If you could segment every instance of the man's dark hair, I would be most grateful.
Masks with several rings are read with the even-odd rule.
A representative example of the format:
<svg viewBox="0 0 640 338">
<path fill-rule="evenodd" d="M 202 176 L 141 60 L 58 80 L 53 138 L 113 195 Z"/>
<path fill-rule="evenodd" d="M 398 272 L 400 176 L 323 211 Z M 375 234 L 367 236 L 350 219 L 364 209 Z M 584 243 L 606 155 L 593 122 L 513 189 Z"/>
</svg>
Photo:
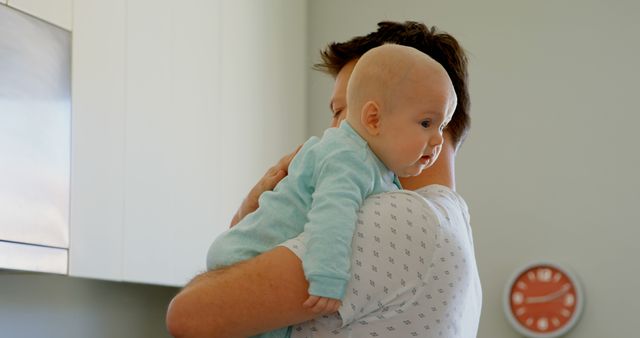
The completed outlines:
<svg viewBox="0 0 640 338">
<path fill-rule="evenodd" d="M 378 23 L 378 30 L 364 36 L 355 37 L 348 41 L 340 43 L 333 42 L 321 51 L 322 62 L 314 65 L 314 69 L 322 71 L 335 77 L 348 62 L 359 58 L 366 52 L 371 49 L 387 43 L 393 43 L 416 48 L 440 63 L 447 72 L 453 84 L 457 97 L 457 106 L 452 118 L 446 129 L 451 137 L 456 149 L 460 146 L 466 137 L 470 126 L 470 119 L 469 115 L 470 101 L 468 90 L 467 58 L 464 51 L 455 38 L 444 32 L 438 31 L 435 26 L 430 28 L 423 23 L 408 21 L 403 23 L 385 21 Z"/>
</svg>

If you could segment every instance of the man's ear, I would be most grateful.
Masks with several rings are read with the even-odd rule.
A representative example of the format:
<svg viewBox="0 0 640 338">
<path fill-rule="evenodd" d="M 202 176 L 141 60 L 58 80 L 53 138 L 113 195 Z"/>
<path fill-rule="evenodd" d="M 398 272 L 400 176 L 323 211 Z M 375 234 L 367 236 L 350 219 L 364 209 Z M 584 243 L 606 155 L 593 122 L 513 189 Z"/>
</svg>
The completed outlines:
<svg viewBox="0 0 640 338">
<path fill-rule="evenodd" d="M 377 102 L 373 101 L 367 101 L 363 106 L 361 112 L 361 122 L 365 129 L 368 133 L 375 136 L 380 133 L 380 124 L 381 112 L 380 107 Z"/>
</svg>

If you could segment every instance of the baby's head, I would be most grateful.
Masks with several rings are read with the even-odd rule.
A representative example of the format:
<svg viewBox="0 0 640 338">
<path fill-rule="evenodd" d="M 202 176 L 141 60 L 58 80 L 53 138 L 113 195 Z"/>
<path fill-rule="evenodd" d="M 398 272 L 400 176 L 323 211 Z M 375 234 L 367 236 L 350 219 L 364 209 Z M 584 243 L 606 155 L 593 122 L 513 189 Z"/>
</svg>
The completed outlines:
<svg viewBox="0 0 640 338">
<path fill-rule="evenodd" d="M 347 121 L 368 143 L 371 149 L 387 167 L 401 177 L 415 176 L 434 163 L 440 152 L 443 141 L 443 129 L 451 118 L 455 109 L 457 100 L 453 86 L 444 68 L 430 57 L 414 48 L 391 44 L 387 44 L 372 49 L 363 55 L 357 62 L 349 81 L 347 89 Z"/>
</svg>

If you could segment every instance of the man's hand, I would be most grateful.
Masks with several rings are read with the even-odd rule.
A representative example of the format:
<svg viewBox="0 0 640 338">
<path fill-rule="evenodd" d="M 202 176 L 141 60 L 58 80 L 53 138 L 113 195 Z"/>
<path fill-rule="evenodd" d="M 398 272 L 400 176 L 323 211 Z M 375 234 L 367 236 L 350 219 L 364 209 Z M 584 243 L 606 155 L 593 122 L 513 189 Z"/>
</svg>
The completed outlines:
<svg viewBox="0 0 640 338">
<path fill-rule="evenodd" d="M 253 212 L 260 206 L 258 201 L 261 194 L 266 191 L 272 191 L 275 187 L 288 173 L 289 164 L 298 152 L 302 145 L 299 145 L 293 152 L 282 157 L 277 164 L 270 168 L 251 190 L 243 202 L 231 221 L 230 228 L 234 226 L 247 215 Z"/>
<path fill-rule="evenodd" d="M 337 299 L 315 296 L 311 295 L 303 304 L 303 308 L 310 308 L 315 313 L 320 315 L 324 315 L 334 313 L 338 310 L 341 305 L 341 301 Z"/>
</svg>

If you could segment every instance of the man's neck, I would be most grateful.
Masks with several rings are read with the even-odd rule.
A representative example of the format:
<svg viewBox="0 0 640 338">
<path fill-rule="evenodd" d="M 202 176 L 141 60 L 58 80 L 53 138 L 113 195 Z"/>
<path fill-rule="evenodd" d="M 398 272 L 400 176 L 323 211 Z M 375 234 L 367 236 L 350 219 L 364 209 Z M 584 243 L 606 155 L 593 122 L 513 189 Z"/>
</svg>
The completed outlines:
<svg viewBox="0 0 640 338">
<path fill-rule="evenodd" d="M 404 178 L 400 178 L 401 183 L 403 188 L 409 190 L 415 190 L 428 185 L 436 184 L 446 186 L 455 191 L 455 150 L 452 143 L 446 140 L 442 147 L 440 154 L 436 162 L 430 167 L 424 170 L 419 176 Z"/>
</svg>

